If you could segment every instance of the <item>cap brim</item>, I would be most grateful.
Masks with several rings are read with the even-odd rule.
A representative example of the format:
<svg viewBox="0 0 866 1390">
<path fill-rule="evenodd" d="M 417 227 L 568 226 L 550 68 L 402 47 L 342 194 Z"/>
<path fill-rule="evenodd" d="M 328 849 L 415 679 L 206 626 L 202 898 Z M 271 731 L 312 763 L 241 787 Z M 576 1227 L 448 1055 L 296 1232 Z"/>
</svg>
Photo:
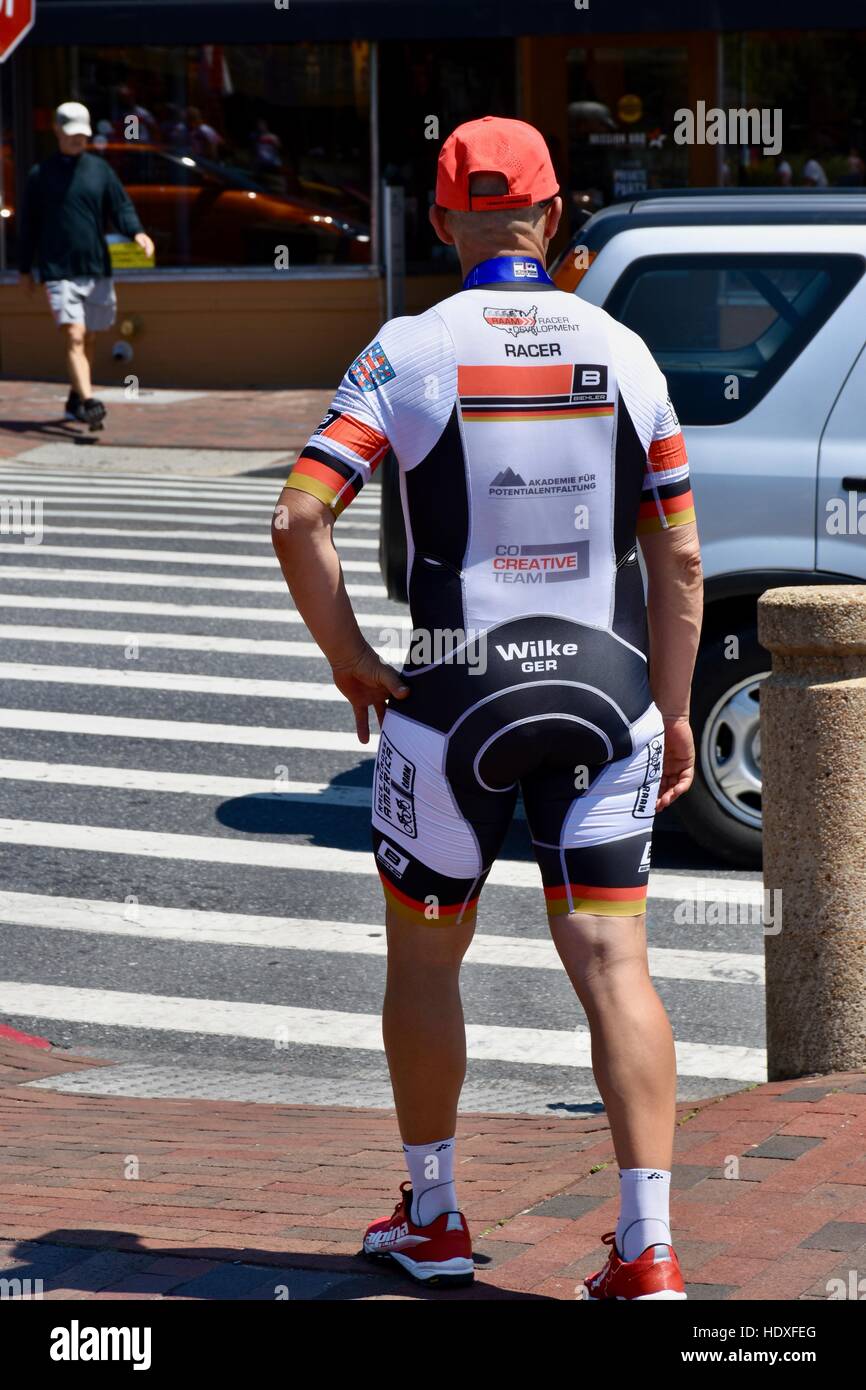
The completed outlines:
<svg viewBox="0 0 866 1390">
<path fill-rule="evenodd" d="M 80 122 L 73 122 L 60 126 L 64 134 L 71 135 L 81 134 L 87 136 L 92 136 L 92 131 L 91 126 Z"/>
</svg>

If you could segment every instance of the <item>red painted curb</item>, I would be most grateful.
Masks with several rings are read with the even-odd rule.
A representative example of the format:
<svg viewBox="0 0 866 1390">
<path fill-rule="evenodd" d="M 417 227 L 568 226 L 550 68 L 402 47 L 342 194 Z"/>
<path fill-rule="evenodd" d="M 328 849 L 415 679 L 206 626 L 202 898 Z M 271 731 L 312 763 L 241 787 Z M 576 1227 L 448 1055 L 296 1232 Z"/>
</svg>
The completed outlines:
<svg viewBox="0 0 866 1390">
<path fill-rule="evenodd" d="M 0 1038 L 4 1038 L 17 1043 L 34 1046 L 45 1050 L 51 1049 L 53 1045 L 50 1040 L 32 1035 L 28 1035 L 14 1029 L 7 1025 L 0 1024 Z"/>
</svg>

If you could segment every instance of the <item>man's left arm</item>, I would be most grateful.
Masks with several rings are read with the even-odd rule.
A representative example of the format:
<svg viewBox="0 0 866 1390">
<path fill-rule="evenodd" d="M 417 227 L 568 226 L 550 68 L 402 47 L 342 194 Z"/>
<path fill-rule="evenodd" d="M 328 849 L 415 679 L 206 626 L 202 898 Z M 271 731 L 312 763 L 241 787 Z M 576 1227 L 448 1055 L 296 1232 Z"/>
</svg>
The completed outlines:
<svg viewBox="0 0 866 1390">
<path fill-rule="evenodd" d="M 110 217 L 118 231 L 141 247 L 147 257 L 151 257 L 154 252 L 154 245 L 151 239 L 143 229 L 139 218 L 132 202 L 114 170 L 107 166 L 106 198 Z"/>
</svg>

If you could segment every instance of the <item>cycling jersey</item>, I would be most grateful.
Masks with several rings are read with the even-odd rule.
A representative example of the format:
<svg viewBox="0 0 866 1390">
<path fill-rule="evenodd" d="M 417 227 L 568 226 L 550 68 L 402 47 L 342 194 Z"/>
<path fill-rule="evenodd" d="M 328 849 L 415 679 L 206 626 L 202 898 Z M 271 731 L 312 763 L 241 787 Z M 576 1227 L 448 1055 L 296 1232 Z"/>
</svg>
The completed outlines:
<svg viewBox="0 0 866 1390">
<path fill-rule="evenodd" d="M 550 913 L 636 914 L 644 910 L 653 819 L 663 756 L 663 724 L 648 683 L 646 606 L 635 536 L 695 520 L 686 451 L 664 378 L 641 339 L 602 310 L 556 288 L 534 259 L 499 258 L 496 278 L 464 289 L 422 314 L 390 320 L 350 366 L 325 416 L 298 458 L 286 485 L 312 493 L 339 514 L 366 484 L 390 446 L 397 459 L 408 546 L 408 591 L 414 634 L 403 673 L 411 695 L 387 708 L 374 775 L 373 844 L 386 895 L 404 913 L 432 923 L 460 920 L 473 907 L 507 831 L 520 787 Z"/>
</svg>

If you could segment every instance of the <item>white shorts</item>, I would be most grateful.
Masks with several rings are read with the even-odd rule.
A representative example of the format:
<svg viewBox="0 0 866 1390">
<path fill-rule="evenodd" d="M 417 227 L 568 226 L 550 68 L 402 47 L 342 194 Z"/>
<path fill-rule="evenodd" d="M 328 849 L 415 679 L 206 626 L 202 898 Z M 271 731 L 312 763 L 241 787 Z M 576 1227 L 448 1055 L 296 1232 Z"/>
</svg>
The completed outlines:
<svg viewBox="0 0 866 1390">
<path fill-rule="evenodd" d="M 87 331 L 101 331 L 110 328 L 115 320 L 117 301 L 112 277 L 77 277 L 72 279 L 51 280 L 46 282 L 45 287 L 52 314 L 57 325 L 84 324 Z"/>
</svg>

